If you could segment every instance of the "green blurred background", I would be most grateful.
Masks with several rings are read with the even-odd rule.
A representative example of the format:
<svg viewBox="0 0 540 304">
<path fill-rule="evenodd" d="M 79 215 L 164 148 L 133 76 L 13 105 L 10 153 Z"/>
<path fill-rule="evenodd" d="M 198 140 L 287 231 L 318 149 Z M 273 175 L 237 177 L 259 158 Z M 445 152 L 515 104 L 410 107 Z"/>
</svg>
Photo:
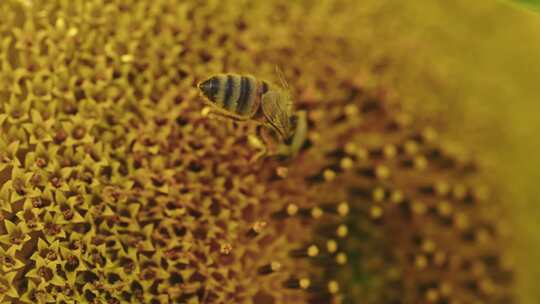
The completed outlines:
<svg viewBox="0 0 540 304">
<path fill-rule="evenodd" d="M 518 3 L 527 6 L 531 7 L 529 8 L 539 9 L 540 3 L 540 1 L 538 0 L 517 0 Z"/>
</svg>

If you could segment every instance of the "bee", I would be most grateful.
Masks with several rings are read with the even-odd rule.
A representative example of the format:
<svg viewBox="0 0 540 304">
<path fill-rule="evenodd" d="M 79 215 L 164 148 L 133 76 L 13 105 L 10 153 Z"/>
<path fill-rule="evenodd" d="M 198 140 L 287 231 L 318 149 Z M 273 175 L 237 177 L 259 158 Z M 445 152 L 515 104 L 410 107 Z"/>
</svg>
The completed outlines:
<svg viewBox="0 0 540 304">
<path fill-rule="evenodd" d="M 238 121 L 254 121 L 278 135 L 280 144 L 276 154 L 288 156 L 294 155 L 299 151 L 305 140 L 307 129 L 307 125 L 305 112 L 301 111 L 292 114 L 293 105 L 288 86 L 281 75 L 282 89 L 263 80 L 259 80 L 250 75 L 226 74 L 217 74 L 198 84 L 198 88 L 206 99 L 206 103 L 210 105 L 211 113 Z M 259 147 L 263 150 L 258 157 L 267 154 L 267 150 L 265 146 L 258 138 L 251 136 L 249 140 L 252 145 Z"/>
<path fill-rule="evenodd" d="M 276 131 L 283 140 L 289 138 L 292 132 L 290 121 L 292 106 L 291 98 L 287 91 L 276 87 L 263 80 L 258 80 L 254 77 L 250 75 L 226 74 L 218 74 L 200 83 L 198 87 L 207 100 L 213 110 L 212 113 L 239 121 L 244 121 L 251 120 L 256 121 Z"/>
</svg>

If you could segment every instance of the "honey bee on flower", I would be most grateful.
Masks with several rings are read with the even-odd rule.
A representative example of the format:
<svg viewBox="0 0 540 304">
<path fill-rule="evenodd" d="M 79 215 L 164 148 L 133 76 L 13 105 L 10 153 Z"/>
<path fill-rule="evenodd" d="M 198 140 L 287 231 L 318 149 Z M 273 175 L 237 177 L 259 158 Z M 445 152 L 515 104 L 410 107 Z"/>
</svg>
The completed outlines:
<svg viewBox="0 0 540 304">
<path fill-rule="evenodd" d="M 261 134 L 264 142 L 268 142 L 271 137 L 277 138 L 279 143 L 276 153 L 268 153 L 266 146 L 258 137 L 252 135 L 249 139 L 251 144 L 261 148 L 262 152 L 254 158 L 273 154 L 287 156 L 293 156 L 297 154 L 305 141 L 307 134 L 307 117 L 304 111 L 293 112 L 293 103 L 288 86 L 281 76 L 282 87 L 274 85 L 250 75 L 242 75 L 230 73 L 214 75 L 197 85 L 210 106 L 210 113 L 237 121 L 253 121 L 263 126 L 263 131 L 271 131 L 270 136 Z"/>
</svg>

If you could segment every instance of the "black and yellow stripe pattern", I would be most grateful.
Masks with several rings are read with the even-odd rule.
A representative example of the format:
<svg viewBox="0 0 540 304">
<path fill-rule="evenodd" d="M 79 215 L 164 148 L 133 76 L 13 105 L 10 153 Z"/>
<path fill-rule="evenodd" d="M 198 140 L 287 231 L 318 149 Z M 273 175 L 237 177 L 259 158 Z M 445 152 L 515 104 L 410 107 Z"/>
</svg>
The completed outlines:
<svg viewBox="0 0 540 304">
<path fill-rule="evenodd" d="M 257 112 L 260 101 L 262 95 L 268 91 L 268 84 L 263 81 L 258 81 L 255 77 L 248 75 L 226 74 L 218 74 L 199 84 L 199 88 L 206 97 L 218 107 L 222 109 L 243 117 L 251 117 Z"/>
</svg>

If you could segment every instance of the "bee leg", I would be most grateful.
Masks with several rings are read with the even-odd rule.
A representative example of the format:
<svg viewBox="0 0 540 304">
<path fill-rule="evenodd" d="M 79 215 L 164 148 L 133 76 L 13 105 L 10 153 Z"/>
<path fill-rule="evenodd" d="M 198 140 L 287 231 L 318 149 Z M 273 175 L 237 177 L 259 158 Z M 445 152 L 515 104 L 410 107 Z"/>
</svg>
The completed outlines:
<svg viewBox="0 0 540 304">
<path fill-rule="evenodd" d="M 287 143 L 288 155 L 293 156 L 297 155 L 299 153 L 307 138 L 308 132 L 308 128 L 307 115 L 305 111 L 298 111 L 291 116 L 291 124 L 294 128 L 293 134 Z"/>
<path fill-rule="evenodd" d="M 282 159 L 288 159 L 291 154 L 291 148 L 290 146 L 285 144 L 281 144 L 278 148 L 276 154 L 277 155 Z"/>
<path fill-rule="evenodd" d="M 266 157 L 267 155 L 266 151 L 260 151 L 249 160 L 249 164 L 254 163 Z"/>
<path fill-rule="evenodd" d="M 240 121 L 245 121 L 249 119 L 244 117 L 239 116 L 223 111 L 216 109 L 212 107 L 205 107 L 201 112 L 202 116 L 215 117 L 224 118 L 229 120 Z"/>
<path fill-rule="evenodd" d="M 249 145 L 256 149 L 261 150 L 259 152 L 252 157 L 249 161 L 249 163 L 251 163 L 255 162 L 268 155 L 268 150 L 261 138 L 255 135 L 248 135 L 248 141 Z"/>
</svg>

